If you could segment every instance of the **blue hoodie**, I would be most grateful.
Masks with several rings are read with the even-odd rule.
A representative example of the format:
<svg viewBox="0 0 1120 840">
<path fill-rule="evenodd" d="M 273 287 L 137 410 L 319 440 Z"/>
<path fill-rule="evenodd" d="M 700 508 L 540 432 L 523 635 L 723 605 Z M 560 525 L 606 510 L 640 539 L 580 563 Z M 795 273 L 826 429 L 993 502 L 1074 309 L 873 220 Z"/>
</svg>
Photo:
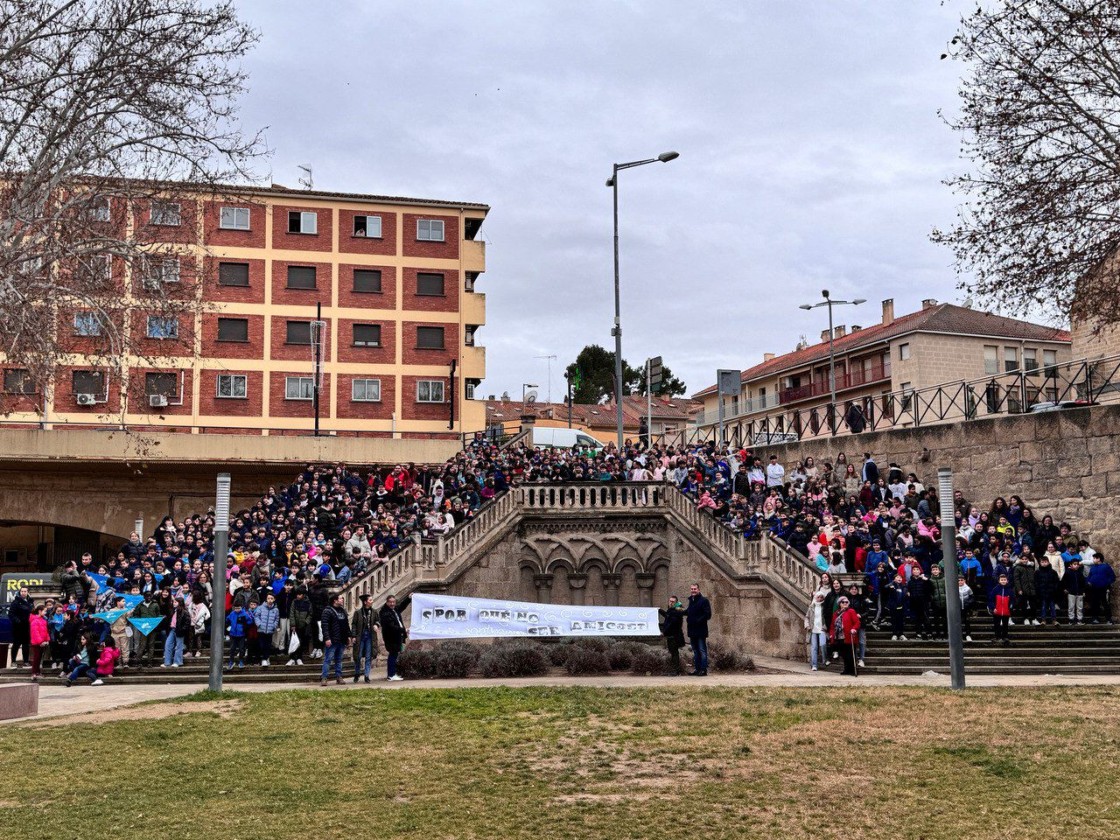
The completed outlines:
<svg viewBox="0 0 1120 840">
<path fill-rule="evenodd" d="M 240 607 L 236 607 L 229 615 L 227 619 L 229 630 L 229 634 L 231 638 L 241 638 L 247 635 L 248 627 L 254 623 L 253 614 Z"/>
<path fill-rule="evenodd" d="M 1088 567 L 1087 578 L 1087 582 L 1089 586 L 1094 587 L 1106 588 L 1111 586 L 1116 580 L 1116 575 L 1110 564 L 1101 560 L 1092 564 Z"/>
</svg>

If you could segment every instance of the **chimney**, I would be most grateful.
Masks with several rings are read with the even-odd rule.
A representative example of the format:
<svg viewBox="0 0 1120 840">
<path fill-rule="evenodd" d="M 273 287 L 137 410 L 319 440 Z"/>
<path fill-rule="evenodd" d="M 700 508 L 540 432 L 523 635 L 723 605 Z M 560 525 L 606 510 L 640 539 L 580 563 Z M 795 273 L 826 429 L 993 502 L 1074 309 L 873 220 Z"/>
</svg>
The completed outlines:
<svg viewBox="0 0 1120 840">
<path fill-rule="evenodd" d="M 764 363 L 770 361 L 776 358 L 776 354 L 767 352 L 763 354 Z"/>
<path fill-rule="evenodd" d="M 938 301 L 935 299 L 926 299 L 922 301 L 922 309 L 927 310 L 934 307 L 938 305 Z"/>
<path fill-rule="evenodd" d="M 895 318 L 894 313 L 894 303 L 893 299 L 887 299 L 882 301 L 882 325 L 887 325 L 892 324 Z"/>
<path fill-rule="evenodd" d="M 834 339 L 840 339 L 846 335 L 846 325 L 840 325 L 835 327 Z"/>
<path fill-rule="evenodd" d="M 851 329 L 851 333 L 855 333 L 861 330 L 863 326 L 859 325 L 852 325 Z"/>
<path fill-rule="evenodd" d="M 830 336 L 830 332 L 827 328 L 821 331 L 820 338 L 822 342 L 827 342 Z"/>
</svg>

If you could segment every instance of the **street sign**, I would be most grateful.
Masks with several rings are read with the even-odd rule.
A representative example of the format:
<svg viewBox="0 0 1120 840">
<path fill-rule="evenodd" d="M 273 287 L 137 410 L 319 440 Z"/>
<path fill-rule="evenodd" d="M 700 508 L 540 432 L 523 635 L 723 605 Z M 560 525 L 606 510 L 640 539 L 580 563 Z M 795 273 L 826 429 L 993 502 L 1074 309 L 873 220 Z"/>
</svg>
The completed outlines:
<svg viewBox="0 0 1120 840">
<path fill-rule="evenodd" d="M 658 386 L 662 385 L 663 379 L 663 362 L 662 357 L 658 356 L 649 360 L 649 384 L 651 390 L 660 390 Z"/>
<path fill-rule="evenodd" d="M 741 370 L 721 369 L 717 371 L 717 378 L 718 394 L 721 396 L 735 396 L 739 394 L 741 389 Z"/>
</svg>

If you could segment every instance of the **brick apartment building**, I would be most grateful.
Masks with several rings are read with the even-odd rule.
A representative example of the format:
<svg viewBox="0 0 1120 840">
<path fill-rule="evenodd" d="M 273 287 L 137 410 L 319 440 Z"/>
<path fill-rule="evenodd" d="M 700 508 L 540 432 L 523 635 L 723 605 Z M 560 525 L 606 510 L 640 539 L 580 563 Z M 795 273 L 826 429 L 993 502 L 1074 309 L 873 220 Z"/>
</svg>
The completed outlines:
<svg viewBox="0 0 1120 840">
<path fill-rule="evenodd" d="M 476 238 L 489 209 L 482 204 L 299 190 L 274 185 L 270 188 L 228 187 L 229 197 L 204 196 L 184 203 L 109 201 L 104 220 L 122 234 L 152 243 L 157 252 L 147 277 L 115 258 L 107 261 L 106 271 L 123 301 L 115 313 L 141 344 L 146 362 L 127 358 L 119 370 L 89 364 L 90 345 L 100 328 L 94 313 L 60 306 L 59 343 L 67 355 L 51 388 L 28 395 L 18 370 L 3 371 L 9 421 L 44 423 L 49 427 L 117 424 L 152 430 L 281 434 L 309 431 L 313 426 L 314 339 L 321 351 L 320 430 L 328 434 L 415 438 L 452 437 L 484 427 L 484 403 L 473 401 L 473 389 L 485 375 L 485 350 L 475 343 L 476 332 L 485 322 L 485 296 L 474 289 L 485 267 L 484 243 Z M 153 316 L 144 311 L 143 284 L 154 277 L 170 295 L 200 293 L 204 305 L 177 316 Z"/>
<path fill-rule="evenodd" d="M 895 317 L 893 299 L 883 300 L 881 321 L 871 326 L 835 326 L 833 337 L 838 426 L 845 433 L 843 419 L 855 404 L 866 418 L 896 414 L 906 426 L 907 394 L 947 383 L 1024 373 L 1028 403 L 1053 397 L 1047 392 L 1045 370 L 1071 360 L 1070 335 L 1067 331 L 932 300 L 923 301 L 921 310 Z M 826 328 L 817 343 L 805 344 L 784 355 L 765 354 L 762 362 L 742 371 L 740 394 L 724 398 L 725 434 L 733 442 L 751 443 L 746 439 L 768 419 L 764 428 L 793 430 L 797 422 L 802 435 L 828 433 L 829 377 L 829 336 Z M 692 395 L 705 406 L 695 421 L 700 435 L 710 437 L 718 427 L 719 399 L 714 385 Z M 1018 389 L 1011 389 L 1012 398 L 1018 397 Z"/>
</svg>

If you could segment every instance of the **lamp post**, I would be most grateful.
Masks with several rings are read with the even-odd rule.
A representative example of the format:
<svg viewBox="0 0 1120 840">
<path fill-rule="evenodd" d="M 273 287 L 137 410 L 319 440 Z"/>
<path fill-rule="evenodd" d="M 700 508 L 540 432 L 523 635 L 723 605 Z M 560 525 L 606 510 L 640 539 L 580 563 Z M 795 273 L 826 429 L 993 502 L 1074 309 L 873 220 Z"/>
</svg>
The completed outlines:
<svg viewBox="0 0 1120 840">
<path fill-rule="evenodd" d="M 535 388 L 539 386 L 535 384 L 523 383 L 523 396 L 522 403 L 523 408 L 526 402 L 528 389 Z"/>
<path fill-rule="evenodd" d="M 620 312 L 619 254 L 618 191 L 618 173 L 622 170 L 657 162 L 667 163 L 679 157 L 679 153 L 674 151 L 660 153 L 656 158 L 613 164 L 612 175 L 605 184 L 613 190 L 613 215 L 614 285 L 615 318 L 612 333 L 615 338 L 615 390 L 617 445 L 620 456 L 623 446 L 623 411 L 621 402 L 623 378 L 621 326 Z"/>
<path fill-rule="evenodd" d="M 823 300 L 814 304 L 804 304 L 799 307 L 804 310 L 810 310 L 823 306 L 827 306 L 829 315 L 829 381 L 830 388 L 829 421 L 831 435 L 836 436 L 837 428 L 835 413 L 836 409 L 835 361 L 834 352 L 833 306 L 846 305 L 859 305 L 867 301 L 859 298 L 849 301 L 832 299 L 827 289 L 821 292 Z"/>
</svg>

